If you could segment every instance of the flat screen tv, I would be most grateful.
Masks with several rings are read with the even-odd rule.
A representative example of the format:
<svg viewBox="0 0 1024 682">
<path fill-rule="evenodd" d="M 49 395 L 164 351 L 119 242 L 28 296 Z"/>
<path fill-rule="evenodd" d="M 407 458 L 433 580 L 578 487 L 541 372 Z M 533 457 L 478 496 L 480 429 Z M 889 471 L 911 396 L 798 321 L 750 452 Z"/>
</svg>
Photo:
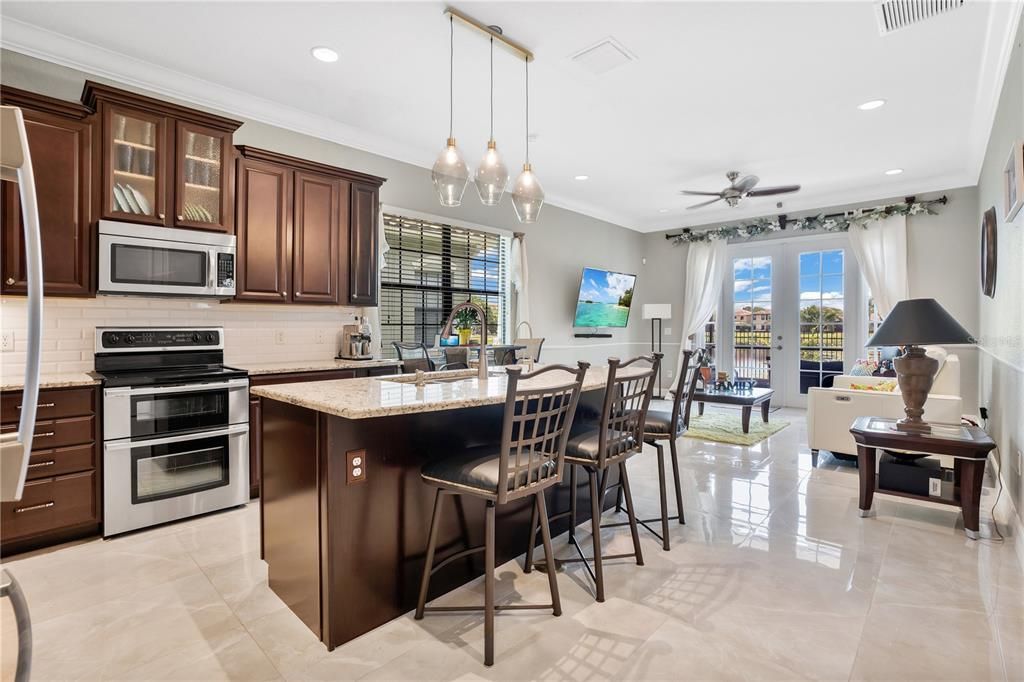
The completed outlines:
<svg viewBox="0 0 1024 682">
<path fill-rule="evenodd" d="M 577 328 L 621 328 L 627 325 L 636 276 L 593 268 L 584 268 L 580 286 L 573 326 Z"/>
</svg>

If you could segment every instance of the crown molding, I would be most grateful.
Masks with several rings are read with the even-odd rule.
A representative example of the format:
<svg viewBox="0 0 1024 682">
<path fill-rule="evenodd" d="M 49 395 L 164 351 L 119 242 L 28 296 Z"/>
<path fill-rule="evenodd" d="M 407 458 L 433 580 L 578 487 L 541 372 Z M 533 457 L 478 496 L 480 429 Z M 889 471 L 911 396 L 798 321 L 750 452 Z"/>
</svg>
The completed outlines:
<svg viewBox="0 0 1024 682">
<path fill-rule="evenodd" d="M 969 184 L 978 184 L 1001 95 L 1024 9 L 1024 0 L 1016 0 L 1003 3 L 991 2 L 985 44 L 998 43 L 998 50 L 987 49 L 978 74 L 978 86 L 975 94 L 974 113 L 969 134 L 969 155 L 967 167 L 971 180 Z"/>
</svg>

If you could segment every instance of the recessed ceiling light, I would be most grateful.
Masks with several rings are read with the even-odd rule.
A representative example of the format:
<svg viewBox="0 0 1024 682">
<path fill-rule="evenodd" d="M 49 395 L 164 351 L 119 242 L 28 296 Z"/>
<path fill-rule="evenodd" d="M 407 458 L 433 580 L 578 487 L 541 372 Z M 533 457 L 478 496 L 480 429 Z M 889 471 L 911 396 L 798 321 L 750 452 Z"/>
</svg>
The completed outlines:
<svg viewBox="0 0 1024 682">
<path fill-rule="evenodd" d="M 666 213 L 670 210 L 666 208 L 661 208 L 663 209 L 659 209 L 659 213 Z"/>
<path fill-rule="evenodd" d="M 338 61 L 339 57 L 338 53 L 334 50 L 325 46 L 316 46 L 311 49 L 311 55 L 319 61 L 330 63 Z"/>
<path fill-rule="evenodd" d="M 903 169 L 899 168 L 894 168 L 885 171 L 885 174 L 891 176 L 898 175 L 904 172 Z"/>
<path fill-rule="evenodd" d="M 589 179 L 589 175 L 577 175 L 573 177 L 575 178 L 574 179 L 578 181 L 585 181 Z"/>
<path fill-rule="evenodd" d="M 867 101 L 857 106 L 858 110 L 867 111 L 877 109 L 885 105 L 886 100 L 882 99 L 877 99 L 873 100 Z"/>
</svg>

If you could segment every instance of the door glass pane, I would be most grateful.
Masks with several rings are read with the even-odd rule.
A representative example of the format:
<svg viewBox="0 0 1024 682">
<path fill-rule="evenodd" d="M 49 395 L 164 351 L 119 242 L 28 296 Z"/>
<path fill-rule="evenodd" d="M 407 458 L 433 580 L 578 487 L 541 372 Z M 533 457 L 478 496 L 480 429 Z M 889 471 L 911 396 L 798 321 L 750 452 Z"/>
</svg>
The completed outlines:
<svg viewBox="0 0 1024 682">
<path fill-rule="evenodd" d="M 183 219 L 193 222 L 219 224 L 221 220 L 220 209 L 221 204 L 222 138 L 186 131 L 184 169 L 184 194 L 182 201 Z"/>
<path fill-rule="evenodd" d="M 737 378 L 754 380 L 758 386 L 769 386 L 771 378 L 770 371 L 770 353 L 772 334 L 772 257 L 752 257 L 733 259 L 734 281 L 733 303 L 734 317 L 733 329 L 734 355 L 733 367 Z"/>
<path fill-rule="evenodd" d="M 208 256 L 206 252 L 180 249 L 159 248 L 119 244 L 111 246 L 111 281 L 121 283 L 191 286 L 206 286 L 207 282 Z"/>
<path fill-rule="evenodd" d="M 156 215 L 156 178 L 159 161 L 157 157 L 157 127 L 155 123 L 116 113 L 112 116 L 113 152 L 113 182 L 111 202 L 114 210 L 125 213 L 141 215 Z"/>
<path fill-rule="evenodd" d="M 158 435 L 227 425 L 229 420 L 228 410 L 229 401 L 227 389 L 192 393 L 173 393 L 136 396 L 132 398 L 131 421 L 131 437 Z"/>
<path fill-rule="evenodd" d="M 825 376 L 843 373 L 844 317 L 844 253 L 842 249 L 804 253 L 800 254 L 799 328 L 800 336 L 800 393 L 805 394 L 810 387 L 821 386 Z"/>
<path fill-rule="evenodd" d="M 186 495 L 228 485 L 230 481 L 229 474 L 229 438 L 225 437 L 205 438 L 163 445 L 132 447 L 132 503 L 137 504 Z"/>
</svg>

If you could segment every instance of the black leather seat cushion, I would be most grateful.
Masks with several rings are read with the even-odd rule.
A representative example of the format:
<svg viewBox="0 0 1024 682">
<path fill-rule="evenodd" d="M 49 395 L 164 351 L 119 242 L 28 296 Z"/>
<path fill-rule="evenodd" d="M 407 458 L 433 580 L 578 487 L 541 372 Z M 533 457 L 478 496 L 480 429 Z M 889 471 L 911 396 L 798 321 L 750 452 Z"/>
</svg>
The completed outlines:
<svg viewBox="0 0 1024 682">
<path fill-rule="evenodd" d="M 475 489 L 491 494 L 496 494 L 498 490 L 500 447 L 492 445 L 487 445 L 466 449 L 455 455 L 434 460 L 422 465 L 421 474 L 427 480 Z M 553 472 L 555 465 L 554 461 L 549 461 L 541 466 Z M 522 472 L 520 478 L 519 485 L 525 484 L 526 473 Z M 510 456 L 510 465 L 514 463 L 514 451 Z M 521 456 L 521 462 L 525 463 L 525 451 Z M 508 484 L 512 482 L 510 472 Z"/>
<path fill-rule="evenodd" d="M 599 452 L 599 441 L 600 431 L 597 427 L 583 432 L 570 438 L 566 447 L 566 457 L 578 460 L 597 461 Z M 624 448 L 621 443 L 618 448 L 619 452 L 632 446 L 633 439 L 629 436 L 628 443 Z M 611 441 L 614 437 L 613 433 L 608 431 L 608 440 Z M 612 456 L 619 453 L 613 452 Z"/>
<path fill-rule="evenodd" d="M 675 430 L 671 430 L 671 419 L 672 415 L 671 411 L 661 411 L 649 410 L 647 414 L 643 433 L 658 436 L 681 435 L 685 430 L 682 418 L 678 419 Z"/>
</svg>

